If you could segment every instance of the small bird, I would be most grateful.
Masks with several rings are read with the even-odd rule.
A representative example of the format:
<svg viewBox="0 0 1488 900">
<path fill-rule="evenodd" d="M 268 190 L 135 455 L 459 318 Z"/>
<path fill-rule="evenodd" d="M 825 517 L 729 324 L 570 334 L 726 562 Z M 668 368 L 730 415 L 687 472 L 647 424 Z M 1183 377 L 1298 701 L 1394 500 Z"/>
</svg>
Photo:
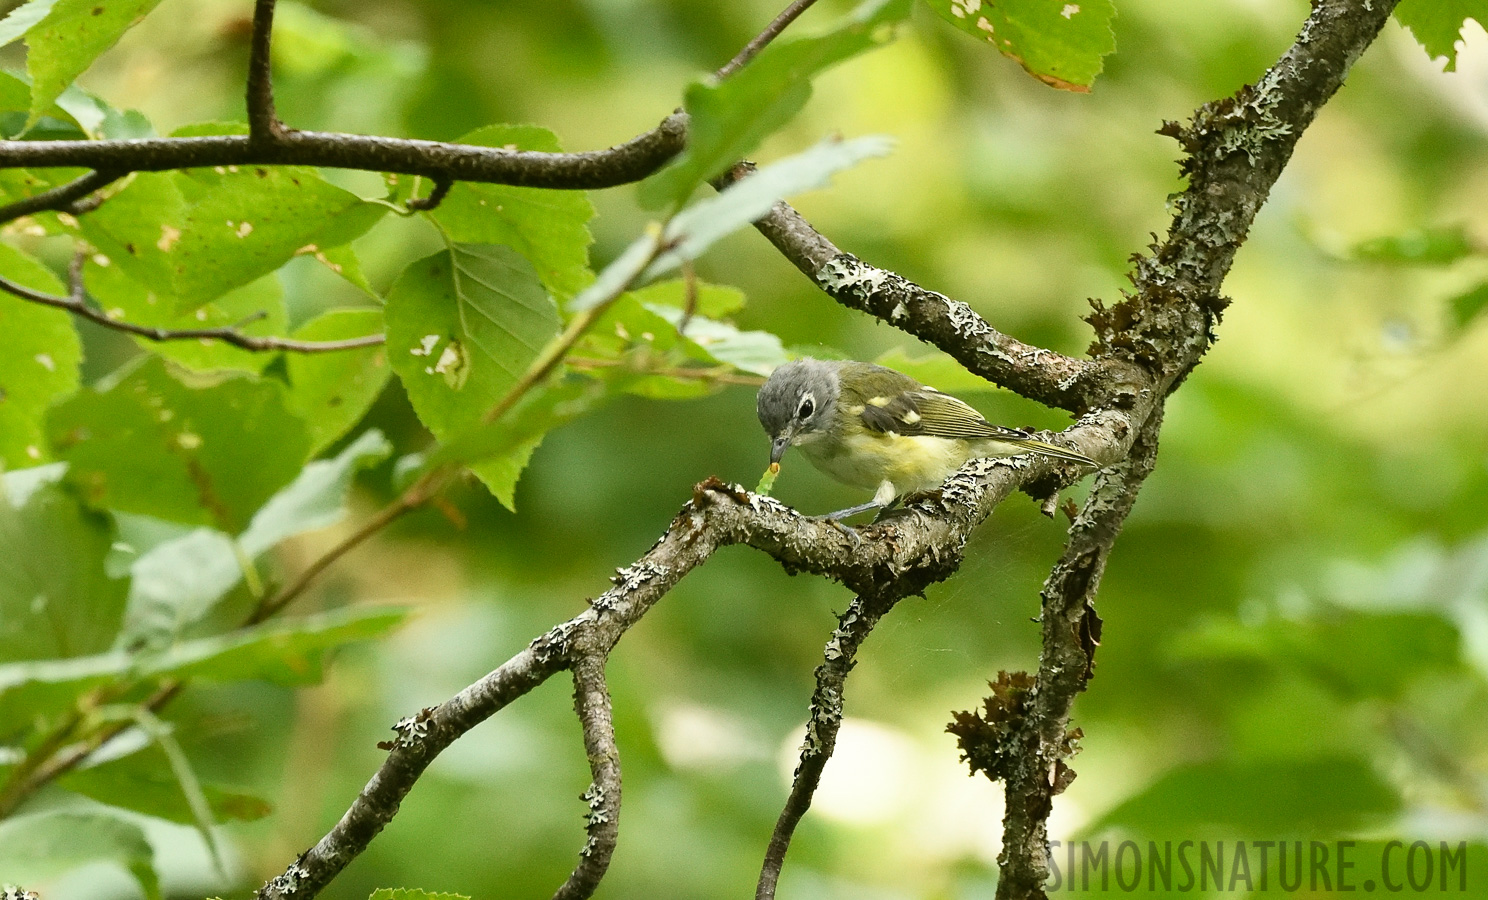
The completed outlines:
<svg viewBox="0 0 1488 900">
<path fill-rule="evenodd" d="M 775 471 L 787 448 L 796 445 L 820 472 L 849 485 L 876 490 L 873 500 L 823 517 L 833 521 L 871 510 L 891 508 L 901 495 L 933 489 L 969 459 L 1036 453 L 1097 468 L 1101 465 L 1081 453 L 1032 438 L 1022 432 L 991 424 L 971 406 L 893 369 L 869 363 L 802 358 L 776 368 L 757 394 L 757 415 L 771 441 L 771 472 Z"/>
</svg>

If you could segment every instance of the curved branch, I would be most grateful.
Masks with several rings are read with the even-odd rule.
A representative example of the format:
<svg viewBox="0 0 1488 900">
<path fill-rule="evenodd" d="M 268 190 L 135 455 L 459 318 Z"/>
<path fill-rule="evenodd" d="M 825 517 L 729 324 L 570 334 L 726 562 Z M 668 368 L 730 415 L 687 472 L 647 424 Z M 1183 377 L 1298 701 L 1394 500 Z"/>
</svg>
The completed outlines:
<svg viewBox="0 0 1488 900">
<path fill-rule="evenodd" d="M 593 781 L 582 796 L 589 808 L 586 818 L 587 841 L 580 852 L 581 860 L 565 883 L 554 895 L 554 900 L 588 900 L 597 888 L 607 869 L 618 839 L 621 792 L 621 779 L 618 748 L 615 740 L 610 698 L 604 676 L 605 657 L 603 652 L 580 652 L 573 663 L 572 670 L 575 687 L 575 710 L 583 730 L 584 742 Z"/>
<path fill-rule="evenodd" d="M 87 195 L 108 185 L 122 177 L 121 173 L 99 170 L 95 170 L 64 184 L 0 207 L 0 223 L 8 222 L 23 216 L 49 210 L 76 212 L 79 204 Z"/>
<path fill-rule="evenodd" d="M 90 141 L 0 141 L 0 168 L 85 167 L 114 172 L 155 171 L 214 166 L 301 165 L 420 175 L 433 179 L 493 183 L 557 189 L 592 189 L 612 187 L 641 180 L 679 153 L 685 144 L 687 116 L 674 112 L 653 129 L 628 142 L 606 150 L 571 153 L 545 153 L 431 141 L 309 131 L 288 131 L 267 144 L 249 135 Z"/>
<path fill-rule="evenodd" d="M 1028 714 L 997 750 L 998 756 L 1015 761 L 1005 776 L 1005 805 L 1003 849 L 999 857 L 998 900 L 1044 898 L 1042 886 L 1047 879 L 1047 820 L 1054 798 L 1075 778 L 1064 760 L 1073 753 L 1079 733 L 1067 731 L 1072 705 L 1093 675 L 1095 651 L 1100 642 L 1101 622 L 1093 604 L 1110 551 L 1144 481 L 1155 464 L 1163 412 L 1159 408 L 1147 421 L 1127 460 L 1099 474 L 1094 489 L 1070 529 L 1070 540 L 1042 590 L 1042 649 Z"/>
<path fill-rule="evenodd" d="M 380 334 L 332 341 L 307 341 L 271 336 L 257 336 L 245 334 L 236 326 L 172 330 L 116 320 L 86 304 L 77 282 L 72 296 L 63 297 L 36 291 L 0 276 L 0 289 L 21 299 L 63 310 L 104 327 L 158 342 L 186 340 L 206 340 L 219 341 L 249 351 L 283 351 L 305 353 L 333 352 L 379 345 L 385 343 L 385 336 Z"/>
<path fill-rule="evenodd" d="M 792 263 L 822 290 L 843 305 L 867 313 L 948 353 L 973 373 L 1046 405 L 1080 413 L 1140 388 L 1148 374 L 1123 361 L 1107 359 L 1078 359 L 1025 343 L 1000 332 L 967 305 L 920 286 L 898 274 L 866 264 L 853 255 L 840 250 L 787 203 L 780 202 L 754 226 Z M 723 186 L 752 172 L 752 165 L 743 162 L 717 181 Z"/>
<path fill-rule="evenodd" d="M 713 479 L 700 484 L 662 538 L 637 563 L 617 571 L 612 588 L 592 601 L 585 611 L 533 641 L 526 649 L 445 703 L 400 723 L 388 757 L 331 831 L 283 872 L 259 889 L 260 900 L 313 897 L 381 831 L 432 760 L 456 738 L 573 663 L 579 645 L 585 653 L 607 652 L 688 573 L 703 563 L 722 545 L 745 544 L 771 555 L 790 571 L 808 571 L 836 579 L 863 596 L 909 596 L 955 572 L 969 533 L 1018 487 L 1038 482 L 1064 483 L 1075 470 L 1046 458 L 1024 457 L 973 460 L 945 482 L 940 491 L 909 500 L 901 511 L 851 537 L 829 523 L 804 517 L 780 502 Z M 1090 414 L 1061 437 L 1096 458 L 1121 459 L 1134 432 L 1127 417 L 1151 411 L 1139 408 Z"/>
<path fill-rule="evenodd" d="M 833 753 L 842 721 L 846 679 L 854 666 L 856 652 L 877 623 L 902 596 L 871 598 L 859 594 L 839 618 L 839 624 L 825 648 L 824 661 L 815 671 L 816 685 L 811 701 L 809 718 L 797 768 L 794 773 L 791 791 L 770 838 L 756 891 L 756 900 L 773 900 L 785 858 L 796 826 L 809 808 L 827 762 Z"/>
</svg>

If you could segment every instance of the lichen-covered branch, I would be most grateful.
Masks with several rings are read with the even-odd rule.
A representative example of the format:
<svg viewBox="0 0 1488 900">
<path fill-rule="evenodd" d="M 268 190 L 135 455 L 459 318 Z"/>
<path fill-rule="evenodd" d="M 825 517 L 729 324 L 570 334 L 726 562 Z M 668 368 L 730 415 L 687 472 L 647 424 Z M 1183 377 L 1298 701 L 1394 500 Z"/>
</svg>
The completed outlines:
<svg viewBox="0 0 1488 900">
<path fill-rule="evenodd" d="M 855 664 L 856 653 L 877 623 L 903 595 L 874 596 L 858 595 L 839 618 L 839 622 L 825 648 L 823 662 L 815 671 L 816 683 L 798 765 L 793 775 L 791 791 L 770 838 L 756 891 L 756 900 L 773 900 L 786 855 L 796 827 L 809 808 L 825 767 L 834 751 L 843 716 L 846 680 Z"/>
<path fill-rule="evenodd" d="M 755 227 L 794 265 L 826 293 L 844 306 L 868 313 L 948 353 L 974 373 L 1032 400 L 1080 414 L 1138 388 L 1147 376 L 1125 361 L 1107 358 L 1079 359 L 1022 342 L 997 330 L 967 304 L 921 286 L 896 273 L 873 266 L 839 249 L 786 202 L 779 202 Z M 719 181 L 723 184 L 744 176 L 751 168 L 743 163 Z"/>
<path fill-rule="evenodd" d="M 1189 127 L 1164 126 L 1188 151 L 1182 167 L 1189 179 L 1165 241 L 1137 261 L 1133 294 L 1111 309 L 1098 309 L 1090 319 L 1097 332 L 1096 356 L 1134 361 L 1157 376 L 1151 390 L 1166 397 L 1203 357 L 1224 306 L 1219 289 L 1256 215 L 1316 111 L 1339 89 L 1350 66 L 1377 36 L 1395 5 L 1394 0 L 1314 0 L 1312 12 L 1293 45 L 1254 87 L 1243 88 L 1235 97 L 1201 107 Z M 1002 746 L 989 755 L 1011 762 L 1002 772 L 1007 800 L 997 900 L 1043 900 L 1047 866 L 1047 820 L 1053 799 L 1075 776 L 1063 762 L 1072 750 L 1075 736 L 1068 728 L 1072 703 L 1091 677 L 1101 624 L 1092 602 L 1111 547 L 1155 458 L 1163 408 L 1159 401 L 1141 425 L 1129 459 L 1099 475 L 1096 487 L 1071 530 L 1071 539 L 1043 590 L 1043 642 L 1039 669 L 1022 721 L 1008 723 L 1010 734 L 993 730 Z"/>
<path fill-rule="evenodd" d="M 685 576 L 724 545 L 744 544 L 768 553 L 791 572 L 811 572 L 838 580 L 863 596 L 909 596 L 951 575 L 959 565 L 966 539 L 1000 502 L 1018 488 L 1034 482 L 1062 484 L 1075 477 L 1075 469 L 1040 457 L 974 460 L 945 482 L 942 492 L 911 499 L 902 510 L 852 536 L 826 522 L 804 517 L 777 501 L 713 480 L 700 484 L 662 538 L 637 563 L 617 571 L 612 588 L 592 601 L 585 611 L 533 641 L 529 647 L 445 703 L 399 722 L 387 758 L 333 829 L 281 874 L 260 888 L 260 900 L 313 897 L 379 834 L 432 760 L 456 738 L 558 672 L 572 667 L 579 656 L 606 653 Z M 1127 439 L 1107 429 L 1119 422 L 1122 434 L 1132 433 L 1123 412 L 1106 419 L 1092 418 L 1063 433 L 1063 439 L 1100 458 L 1124 457 Z"/>
<path fill-rule="evenodd" d="M 986 746 L 972 747 L 963 736 L 963 751 L 975 765 L 978 752 L 1003 762 L 997 768 L 982 766 L 990 777 L 1004 779 L 1006 802 L 997 900 L 1044 897 L 1042 886 L 1047 877 L 1047 821 L 1053 798 L 1073 780 L 1074 774 L 1064 761 L 1073 752 L 1078 735 L 1068 729 L 1074 698 L 1084 690 L 1094 671 L 1094 655 L 1101 638 L 1101 621 L 1093 604 L 1109 554 L 1142 484 L 1155 463 L 1162 416 L 1160 409 L 1149 418 L 1126 460 L 1098 474 L 1095 487 L 1071 527 L 1068 545 L 1043 586 L 1041 611 L 1042 641 L 1039 669 L 1028 698 L 1015 709 L 1004 708 L 1010 721 L 996 722 Z M 996 705 L 989 698 L 988 715 L 993 716 Z"/>
<path fill-rule="evenodd" d="M 580 852 L 580 861 L 566 882 L 555 892 L 554 900 L 587 900 L 596 890 L 608 867 L 618 839 L 621 792 L 621 777 L 618 748 L 615 740 L 611 703 L 604 676 L 605 654 L 599 651 L 587 652 L 579 649 L 571 668 L 575 687 L 575 711 L 581 723 L 592 782 L 581 798 L 587 804 L 586 823 L 587 840 Z"/>
</svg>

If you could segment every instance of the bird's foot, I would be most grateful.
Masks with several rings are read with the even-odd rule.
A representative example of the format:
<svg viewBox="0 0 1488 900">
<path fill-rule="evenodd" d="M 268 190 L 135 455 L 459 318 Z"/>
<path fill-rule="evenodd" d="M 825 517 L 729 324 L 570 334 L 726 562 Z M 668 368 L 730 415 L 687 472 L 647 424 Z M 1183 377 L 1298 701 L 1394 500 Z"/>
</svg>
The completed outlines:
<svg viewBox="0 0 1488 900">
<path fill-rule="evenodd" d="M 855 547 L 863 542 L 861 536 L 857 529 L 844 523 L 840 520 L 841 512 L 831 514 L 808 517 L 812 520 L 822 522 L 831 526 L 842 533 L 852 541 Z"/>
</svg>

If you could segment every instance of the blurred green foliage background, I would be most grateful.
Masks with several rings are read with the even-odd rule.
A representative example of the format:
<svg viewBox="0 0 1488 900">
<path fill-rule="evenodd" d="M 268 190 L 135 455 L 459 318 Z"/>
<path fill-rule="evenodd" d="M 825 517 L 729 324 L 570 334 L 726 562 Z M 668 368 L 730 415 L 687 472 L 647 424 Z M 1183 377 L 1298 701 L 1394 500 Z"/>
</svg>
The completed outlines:
<svg viewBox="0 0 1488 900">
<path fill-rule="evenodd" d="M 1456 73 L 1445 73 L 1393 22 L 1307 134 L 1236 261 L 1219 342 L 1170 403 L 1159 462 L 1116 549 L 1100 595 L 1105 632 L 1095 678 L 1074 714 L 1085 734 L 1074 786 L 1056 802 L 1051 836 L 1221 840 L 1354 837 L 1488 842 L 1488 327 L 1461 298 L 1488 277 L 1488 38 L 1473 24 Z M 1084 351 L 1086 297 L 1118 298 L 1131 255 L 1165 229 L 1178 149 L 1155 128 L 1254 79 L 1289 44 L 1308 7 L 1303 0 L 1120 1 L 1115 52 L 1090 96 L 1052 91 L 921 10 L 897 42 L 822 77 L 807 111 L 760 152 L 762 161 L 804 148 L 829 133 L 894 135 L 898 152 L 850 171 L 797 206 L 842 248 L 966 302 L 1012 335 L 1072 354 Z M 704 476 L 753 483 L 767 457 L 748 386 L 676 404 L 630 398 L 547 437 L 518 488 L 513 515 L 473 482 L 451 496 L 459 515 L 424 510 L 337 565 L 306 605 L 412 604 L 416 616 L 392 638 L 342 653 L 321 687 L 196 687 L 167 711 L 202 776 L 264 796 L 273 815 L 229 830 L 232 879 L 220 880 L 191 828 L 151 827 L 169 895 L 239 892 L 276 873 L 330 827 L 380 761 L 388 724 L 457 692 L 602 590 L 609 570 L 642 554 Z M 769 0 L 722 4 L 692 0 L 323 0 L 281 4 L 274 51 L 280 113 L 290 125 L 450 140 L 487 123 L 541 123 L 573 150 L 610 146 L 650 127 L 677 105 L 686 80 L 723 63 L 778 10 Z M 610 664 L 625 782 L 621 843 L 600 896 L 702 898 L 748 895 L 788 782 L 815 667 L 846 592 L 736 547 L 693 574 L 620 644 Z M 978 531 L 959 576 L 900 606 L 872 637 L 850 682 L 841 748 L 785 866 L 783 898 L 991 898 L 1001 822 L 1001 787 L 967 778 L 944 727 L 953 709 L 974 708 L 996 670 L 1036 666 L 1038 587 L 1061 546 L 1062 528 L 1017 496 Z M 392 824 L 324 896 L 363 899 L 376 887 L 407 886 L 487 898 L 545 897 L 568 873 L 583 838 L 579 795 L 589 778 L 565 679 L 556 679 L 452 746 L 421 781 Z M 161 132 L 203 120 L 239 120 L 250 6 L 245 0 L 167 0 L 82 79 L 115 107 L 142 110 Z M 741 326 L 773 330 L 789 345 L 871 358 L 915 341 L 828 301 L 754 233 L 738 233 L 701 261 L 700 275 L 747 292 Z M 438 248 L 426 226 L 392 222 L 356 244 L 373 286 L 383 291 L 408 261 Z M 1470 241 L 1459 259 L 1430 265 L 1354 250 L 1361 241 L 1460 224 Z M 629 187 L 596 194 L 594 262 L 607 263 L 649 220 Z M 281 273 L 295 326 L 354 290 L 306 259 Z M 788 459 L 776 496 L 814 513 L 862 499 Z M 132 896 L 123 871 L 99 863 L 38 888 L 48 900 Z M 406 454 L 428 444 L 395 379 L 368 416 Z M 994 421 L 1062 428 L 1063 416 L 992 390 L 970 398 Z M 87 379 L 105 374 L 137 351 L 117 336 L 84 326 Z M 300 539 L 282 557 L 293 573 L 357 523 Z M 389 464 L 362 475 L 362 516 L 391 495 Z M 821 26 L 848 6 L 823 0 L 797 27 Z M 341 184 L 377 194 L 376 177 L 341 174 Z M 1469 883 L 1488 897 L 1488 870 Z"/>
</svg>

